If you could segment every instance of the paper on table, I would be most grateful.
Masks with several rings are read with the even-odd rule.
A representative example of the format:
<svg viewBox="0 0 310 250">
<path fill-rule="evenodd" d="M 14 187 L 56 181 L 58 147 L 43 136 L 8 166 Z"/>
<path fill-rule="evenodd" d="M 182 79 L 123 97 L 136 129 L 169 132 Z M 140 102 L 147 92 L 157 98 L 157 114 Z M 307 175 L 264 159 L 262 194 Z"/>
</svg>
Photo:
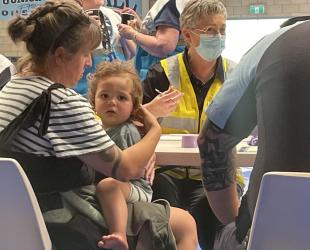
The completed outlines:
<svg viewBox="0 0 310 250">
<path fill-rule="evenodd" d="M 164 134 L 166 135 L 161 135 L 160 140 L 167 141 L 181 141 L 182 138 L 182 134 Z"/>
<path fill-rule="evenodd" d="M 249 146 L 248 144 L 244 143 L 243 142 L 240 146 L 240 143 L 237 147 L 238 152 L 257 152 L 257 146 Z"/>
</svg>

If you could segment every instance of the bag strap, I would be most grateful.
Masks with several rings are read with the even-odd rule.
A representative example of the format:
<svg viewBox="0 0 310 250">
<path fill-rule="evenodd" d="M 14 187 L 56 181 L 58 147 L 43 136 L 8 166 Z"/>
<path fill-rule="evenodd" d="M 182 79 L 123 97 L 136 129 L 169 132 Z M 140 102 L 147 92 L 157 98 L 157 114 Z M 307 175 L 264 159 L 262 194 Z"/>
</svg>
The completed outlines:
<svg viewBox="0 0 310 250">
<path fill-rule="evenodd" d="M 66 88 L 61 84 L 55 83 L 41 93 L 41 95 L 34 99 L 28 107 L 18 116 L 10 122 L 6 128 L 1 131 L 0 136 L 1 147 L 5 148 L 9 146 L 15 137 L 21 129 L 29 128 L 31 126 L 38 120 L 39 116 L 41 116 L 41 122 L 38 131 L 38 136 L 44 136 L 47 132 L 49 124 L 49 118 L 51 102 L 51 91 L 55 89 L 62 88 Z"/>
</svg>

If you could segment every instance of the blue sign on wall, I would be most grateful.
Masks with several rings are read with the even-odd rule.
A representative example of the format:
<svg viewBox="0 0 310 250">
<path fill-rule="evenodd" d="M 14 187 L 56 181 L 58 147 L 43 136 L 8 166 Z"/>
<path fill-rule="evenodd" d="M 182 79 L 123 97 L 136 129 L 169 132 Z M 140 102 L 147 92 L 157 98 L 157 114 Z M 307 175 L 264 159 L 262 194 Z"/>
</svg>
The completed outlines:
<svg viewBox="0 0 310 250">
<path fill-rule="evenodd" d="M 0 0 L 0 20 L 10 19 L 11 18 L 15 16 L 13 15 L 19 14 L 23 16 L 26 16 L 31 10 L 44 2 L 46 0 Z M 120 8 L 124 7 L 124 6 L 132 8 L 141 16 L 142 12 L 142 0 L 104 0 L 106 1 L 106 5 L 111 7 Z"/>
<path fill-rule="evenodd" d="M 0 0 L 0 19 L 9 19 L 16 15 L 17 14 L 23 15 L 27 15 L 32 9 L 38 6 L 44 2 L 46 0 Z"/>
<path fill-rule="evenodd" d="M 137 14 L 141 17 L 142 15 L 142 0 L 105 0 L 107 6 L 109 6 L 115 8 L 119 8 L 128 7 L 135 10 Z"/>
</svg>

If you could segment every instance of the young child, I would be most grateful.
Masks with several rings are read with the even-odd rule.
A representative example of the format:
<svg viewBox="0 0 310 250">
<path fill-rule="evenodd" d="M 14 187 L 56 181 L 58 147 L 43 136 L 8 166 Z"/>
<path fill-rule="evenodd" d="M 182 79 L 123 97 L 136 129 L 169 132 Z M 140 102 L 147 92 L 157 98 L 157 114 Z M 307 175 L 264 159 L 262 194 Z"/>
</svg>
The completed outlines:
<svg viewBox="0 0 310 250">
<path fill-rule="evenodd" d="M 129 62 L 114 61 L 112 62 L 103 62 L 98 65 L 95 72 L 89 79 L 89 100 L 98 116 L 101 118 L 103 126 L 107 133 L 116 144 L 122 149 L 126 148 L 138 142 L 141 138 L 140 133 L 132 122 L 134 116 L 142 101 L 142 90 L 140 80 L 134 69 Z M 127 215 L 127 203 L 140 201 L 151 202 L 152 194 L 151 183 L 145 179 L 133 180 L 129 182 L 122 182 L 112 178 L 105 178 L 98 183 L 97 188 L 97 196 L 101 206 L 110 234 L 102 237 L 98 244 L 99 247 L 112 249 L 127 250 L 128 246 L 126 237 Z M 152 171 L 147 173 L 148 176 L 153 175 Z"/>
</svg>

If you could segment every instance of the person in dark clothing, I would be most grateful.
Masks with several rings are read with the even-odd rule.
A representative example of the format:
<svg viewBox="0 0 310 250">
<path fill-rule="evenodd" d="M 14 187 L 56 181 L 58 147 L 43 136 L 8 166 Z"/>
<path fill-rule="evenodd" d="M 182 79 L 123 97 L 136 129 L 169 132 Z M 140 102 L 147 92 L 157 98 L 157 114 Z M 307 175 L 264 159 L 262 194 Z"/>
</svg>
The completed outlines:
<svg viewBox="0 0 310 250">
<path fill-rule="evenodd" d="M 250 228 L 262 177 L 264 173 L 272 171 L 291 171 L 310 172 L 310 114 L 307 108 L 310 104 L 310 72 L 308 66 L 310 62 L 310 32 L 310 22 L 306 21 L 295 25 L 287 26 L 264 37 L 244 55 L 240 62 L 211 103 L 206 111 L 207 119 L 198 138 L 203 176 L 203 182 L 207 197 L 213 211 L 219 220 L 227 226 L 218 231 L 214 248 L 216 250 L 226 250 L 245 249 L 247 237 Z M 235 187 L 236 183 L 234 177 L 236 167 L 231 153 L 234 146 L 251 132 L 256 125 L 258 126 L 259 142 L 256 160 L 251 174 L 248 191 L 242 199 L 240 207 Z"/>
</svg>

